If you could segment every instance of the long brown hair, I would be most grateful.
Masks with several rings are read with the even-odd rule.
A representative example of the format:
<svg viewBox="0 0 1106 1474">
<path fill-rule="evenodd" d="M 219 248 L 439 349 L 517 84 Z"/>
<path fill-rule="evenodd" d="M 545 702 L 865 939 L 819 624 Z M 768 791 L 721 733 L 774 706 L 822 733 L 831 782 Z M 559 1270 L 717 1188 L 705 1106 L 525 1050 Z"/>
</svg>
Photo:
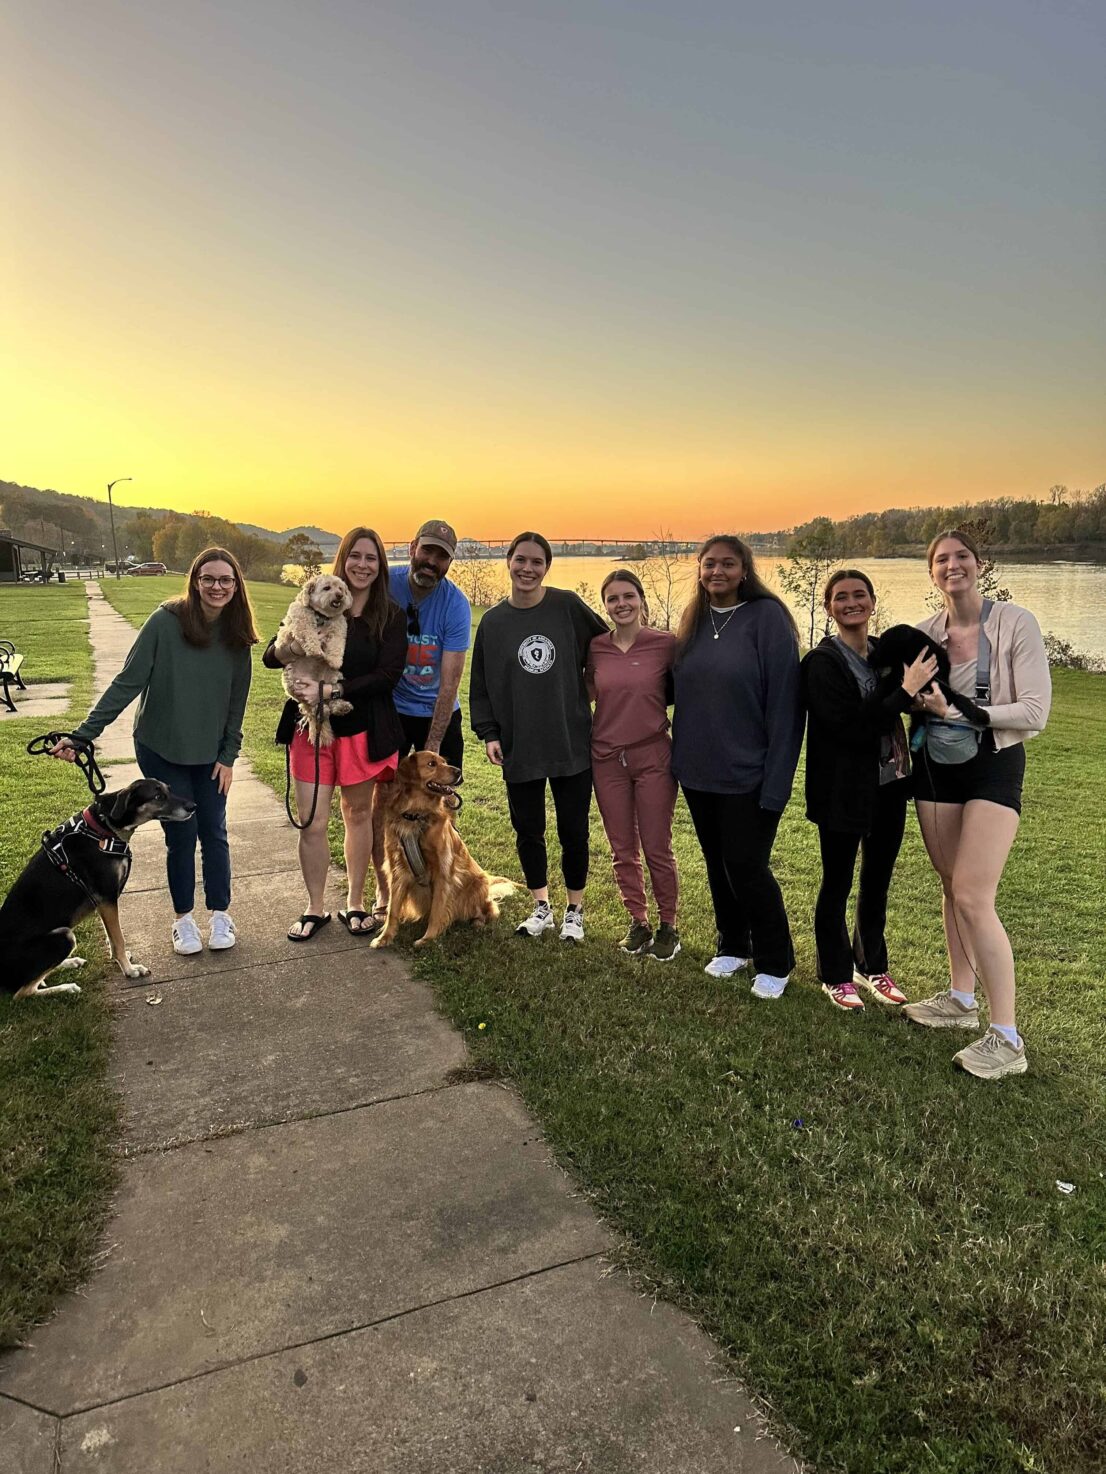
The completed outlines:
<svg viewBox="0 0 1106 1474">
<path fill-rule="evenodd" d="M 937 534 L 928 545 L 926 556 L 927 566 L 931 572 L 936 551 L 940 543 L 948 539 L 956 540 L 974 556 L 977 565 L 982 565 L 983 557 L 979 546 L 972 535 L 960 529 L 948 529 Z"/>
<path fill-rule="evenodd" d="M 606 575 L 602 582 L 600 592 L 600 601 L 603 606 L 603 612 L 606 613 L 605 596 L 608 587 L 615 582 L 626 582 L 636 590 L 641 601 L 642 611 L 642 625 L 649 626 L 649 612 L 646 594 L 640 579 L 635 573 L 627 569 L 621 568 L 612 571 Z"/>
<path fill-rule="evenodd" d="M 352 529 L 342 538 L 331 573 L 345 580 L 345 563 L 354 545 L 361 539 L 367 539 L 373 542 L 378 556 L 379 568 L 377 576 L 369 588 L 366 604 L 360 615 L 356 616 L 361 624 L 375 639 L 379 640 L 389 619 L 390 609 L 395 606 L 390 594 L 389 567 L 385 550 L 379 534 L 369 527 L 361 526 Z"/>
<path fill-rule="evenodd" d="M 235 556 L 226 549 L 212 546 L 204 550 L 196 556 L 189 570 L 183 595 L 165 602 L 163 607 L 171 611 L 179 620 L 186 643 L 201 648 L 209 645 L 216 630 L 223 644 L 232 649 L 244 649 L 258 642 L 259 637 L 242 570 Z M 198 577 L 204 565 L 217 561 L 224 562 L 230 566 L 237 582 L 231 598 L 221 611 L 216 623 L 209 622 L 205 616 L 198 586 Z"/>
<path fill-rule="evenodd" d="M 722 543 L 742 562 L 743 576 L 738 589 L 739 599 L 745 603 L 766 598 L 777 604 L 784 613 L 797 645 L 799 641 L 798 631 L 793 615 L 781 598 L 771 590 L 756 571 L 754 556 L 750 547 L 735 534 L 724 533 L 708 536 L 700 546 L 696 555 L 697 566 L 711 546 Z M 709 596 L 697 575 L 695 591 L 682 613 L 677 635 L 678 649 L 682 654 L 694 640 L 701 622 L 707 615 Z"/>
</svg>

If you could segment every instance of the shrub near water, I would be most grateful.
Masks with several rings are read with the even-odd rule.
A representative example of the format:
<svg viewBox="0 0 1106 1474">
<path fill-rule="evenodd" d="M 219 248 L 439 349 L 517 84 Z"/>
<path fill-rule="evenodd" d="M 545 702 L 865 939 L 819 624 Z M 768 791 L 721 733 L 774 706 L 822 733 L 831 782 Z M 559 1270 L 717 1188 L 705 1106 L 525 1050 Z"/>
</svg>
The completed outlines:
<svg viewBox="0 0 1106 1474">
<path fill-rule="evenodd" d="M 753 1001 L 746 977 L 720 984 L 700 971 L 714 944 L 703 865 L 682 803 L 676 818 L 684 952 L 668 967 L 620 956 L 613 945 L 626 927 L 601 829 L 593 816 L 586 944 L 571 952 L 549 937 L 532 944 L 510 934 L 528 906 L 521 892 L 484 934 L 458 928 L 412 961 L 465 1032 L 477 1065 L 509 1075 L 540 1120 L 556 1152 L 627 1238 L 627 1257 L 641 1277 L 692 1310 L 730 1352 L 746 1384 L 769 1403 L 794 1445 L 826 1474 L 1004 1474 L 1018 1470 L 1097 1474 L 1106 1464 L 1106 1268 L 1106 1132 L 1103 1087 L 1106 954 L 1101 937 L 1102 782 L 1106 774 L 1106 686 L 1097 677 L 1057 671 L 1054 714 L 1046 735 L 1030 744 L 1025 818 L 999 897 L 1020 966 L 1021 1020 L 1031 1051 L 1031 1075 L 989 1087 L 949 1068 L 962 1037 L 921 1030 L 872 1003 L 859 1019 L 831 1009 L 814 982 L 812 914 L 819 873 L 815 829 L 802 818 L 800 771 L 775 852 L 799 954 L 792 984 L 780 1004 Z M 894 970 L 912 998 L 946 985 L 936 883 L 912 822 L 892 893 L 889 935 Z M 518 875 L 501 780 L 470 735 L 461 823 L 469 847 L 489 871 Z M 283 783 L 282 759 L 270 742 L 282 694 L 273 673 L 259 673 L 247 723 L 247 748 L 265 776 Z M 274 629 L 288 591 L 253 587 L 263 629 Z"/>
</svg>

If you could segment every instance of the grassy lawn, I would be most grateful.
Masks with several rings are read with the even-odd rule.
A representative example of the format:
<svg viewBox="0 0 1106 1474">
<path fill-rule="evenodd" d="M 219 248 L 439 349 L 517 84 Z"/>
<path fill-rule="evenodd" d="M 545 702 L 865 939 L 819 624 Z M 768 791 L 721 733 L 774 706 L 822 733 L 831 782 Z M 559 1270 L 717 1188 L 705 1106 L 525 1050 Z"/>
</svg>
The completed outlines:
<svg viewBox="0 0 1106 1474">
<path fill-rule="evenodd" d="M 87 986 L 106 970 L 106 952 L 101 925 L 95 920 L 81 926 L 78 946 L 90 963 L 80 976 L 85 991 L 79 999 L 14 1003 L 0 997 L 0 1345 L 8 1345 L 49 1312 L 59 1295 L 86 1277 L 95 1253 L 114 1174 L 111 1146 L 117 1123 L 117 1099 L 105 1081 L 110 1041 L 107 1004 L 100 989 Z M 42 833 L 85 805 L 88 790 L 74 768 L 25 755 L 26 743 L 49 727 L 74 725 L 87 711 L 91 689 L 91 666 L 83 585 L 4 587 L 0 594 L 0 637 L 11 639 L 26 656 L 24 676 L 28 684 L 66 679 L 73 683 L 69 718 L 3 718 L 0 725 L 0 893 L 5 894 L 35 848 Z"/>
<path fill-rule="evenodd" d="M 482 936 L 459 929 L 411 964 L 434 985 L 477 1057 L 511 1078 L 541 1122 L 556 1152 L 627 1241 L 627 1259 L 641 1278 L 692 1311 L 728 1350 L 744 1382 L 769 1406 L 794 1447 L 823 1470 L 863 1474 L 998 1474 L 1019 1470 L 1088 1474 L 1106 1467 L 1106 1095 L 1106 956 L 1100 923 L 1106 768 L 1106 678 L 1059 673 L 1050 729 L 1030 746 L 1024 823 L 999 898 L 1019 963 L 1022 1025 L 1031 1055 L 1031 1075 L 989 1087 L 949 1067 L 964 1038 L 926 1032 L 870 1004 L 861 1018 L 833 1011 L 815 984 L 811 918 L 818 877 L 816 838 L 797 797 L 783 818 L 776 853 L 799 953 L 792 984 L 780 1004 L 753 1001 L 746 980 L 720 984 L 700 971 L 714 944 L 703 865 L 683 805 L 676 811 L 684 953 L 668 968 L 623 957 L 614 947 L 625 926 L 598 817 L 593 820 L 587 944 L 569 953 L 550 936 L 531 944 L 510 934 L 526 902 L 509 902 L 503 922 Z M 946 985 L 936 881 L 911 821 L 892 896 L 889 927 L 894 972 L 912 998 Z M 489 870 L 518 874 L 500 779 L 471 737 L 462 831 Z M 269 744 L 281 697 L 272 674 L 258 675 L 246 746 L 263 777 L 284 776 Z M 136 622 L 166 590 L 138 580 L 108 592 Z M 262 629 L 270 633 L 289 598 L 287 589 L 254 587 Z"/>
</svg>

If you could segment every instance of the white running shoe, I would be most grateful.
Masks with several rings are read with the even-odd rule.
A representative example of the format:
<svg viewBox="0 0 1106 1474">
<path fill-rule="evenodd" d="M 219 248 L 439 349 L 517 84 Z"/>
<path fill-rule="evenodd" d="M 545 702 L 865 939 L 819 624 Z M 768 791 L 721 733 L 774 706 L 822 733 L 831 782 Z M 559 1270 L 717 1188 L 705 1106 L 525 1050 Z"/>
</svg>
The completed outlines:
<svg viewBox="0 0 1106 1474">
<path fill-rule="evenodd" d="M 518 925 L 515 930 L 515 935 L 520 936 L 538 937 L 543 933 L 554 928 L 555 920 L 548 901 L 538 901 L 530 916 Z"/>
<path fill-rule="evenodd" d="M 752 995 L 759 999 L 777 999 L 782 996 L 786 988 L 788 981 L 787 977 L 776 977 L 768 974 L 758 973 L 751 988 Z"/>
<path fill-rule="evenodd" d="M 711 977 L 721 978 L 731 976 L 748 965 L 748 959 L 744 958 L 724 955 L 716 955 L 704 968 L 704 972 Z"/>
<path fill-rule="evenodd" d="M 193 955 L 202 951 L 203 945 L 201 935 L 191 913 L 175 920 L 172 930 L 172 939 L 175 952 L 182 955 Z"/>
<path fill-rule="evenodd" d="M 212 924 L 208 942 L 208 950 L 224 950 L 236 946 L 236 930 L 233 920 L 227 912 L 217 911 L 212 914 Z"/>
<path fill-rule="evenodd" d="M 582 908 L 569 905 L 566 909 L 558 937 L 563 942 L 579 943 L 584 941 L 584 929 Z"/>
</svg>

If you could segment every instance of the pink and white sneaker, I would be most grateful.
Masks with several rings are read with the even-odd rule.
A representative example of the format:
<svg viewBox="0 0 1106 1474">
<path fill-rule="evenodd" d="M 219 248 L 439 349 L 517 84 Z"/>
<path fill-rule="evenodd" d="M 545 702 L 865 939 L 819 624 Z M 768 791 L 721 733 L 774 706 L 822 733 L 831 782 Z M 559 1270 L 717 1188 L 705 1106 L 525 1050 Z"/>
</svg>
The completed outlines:
<svg viewBox="0 0 1106 1474">
<path fill-rule="evenodd" d="M 865 975 L 854 969 L 854 982 L 867 989 L 877 1001 L 890 1006 L 901 1006 L 907 1002 L 906 996 L 898 987 L 891 976 L 885 973 L 881 974 Z"/>
<path fill-rule="evenodd" d="M 827 995 L 834 1006 L 846 1011 L 864 1011 L 864 1004 L 853 983 L 843 983 L 836 985 L 822 985 L 822 991 Z"/>
</svg>

